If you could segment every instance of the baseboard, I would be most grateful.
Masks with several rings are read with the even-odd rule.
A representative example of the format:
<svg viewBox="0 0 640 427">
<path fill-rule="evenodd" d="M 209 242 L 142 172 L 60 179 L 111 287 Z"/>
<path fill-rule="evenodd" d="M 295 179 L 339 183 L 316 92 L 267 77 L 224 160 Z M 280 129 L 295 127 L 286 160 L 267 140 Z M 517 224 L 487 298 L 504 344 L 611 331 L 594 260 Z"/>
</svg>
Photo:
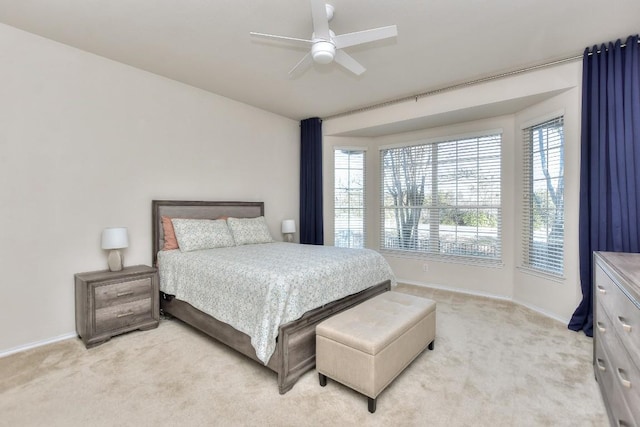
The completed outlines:
<svg viewBox="0 0 640 427">
<path fill-rule="evenodd" d="M 408 280 L 397 279 L 397 283 L 402 283 L 410 285 L 426 287 L 475 296 L 485 297 L 499 300 L 508 301 L 518 304 L 545 316 L 568 325 L 569 320 L 560 317 L 545 310 L 528 303 L 515 299 L 485 292 L 479 292 L 456 288 L 443 285 L 428 283 L 430 284 L 416 282 Z M 78 337 L 74 331 L 57 337 L 30 343 L 9 349 L 4 351 L 0 351 L 0 358 L 16 353 L 39 347 L 45 345 L 68 339 Z"/>
<path fill-rule="evenodd" d="M 551 313 L 541 308 L 526 302 L 516 299 L 512 299 L 513 302 L 534 311 L 539 313 L 545 316 L 558 321 L 567 325 L 568 325 L 571 319 L 559 317 L 558 315 Z"/>
<path fill-rule="evenodd" d="M 554 320 L 567 324 L 569 323 L 569 319 L 565 319 L 529 303 L 516 299 L 499 295 L 483 292 L 479 292 L 442 285 L 429 283 L 430 284 L 416 282 L 407 280 L 397 279 L 397 283 L 404 283 L 410 285 L 419 286 L 442 290 L 464 294 L 489 298 L 505 301 L 509 301 L 529 309 Z"/>
<path fill-rule="evenodd" d="M 30 343 L 16 347 L 6 350 L 0 351 L 0 358 L 13 354 L 46 345 L 76 337 L 78 336 L 75 332 L 71 332 L 59 336 L 40 341 Z"/>
</svg>

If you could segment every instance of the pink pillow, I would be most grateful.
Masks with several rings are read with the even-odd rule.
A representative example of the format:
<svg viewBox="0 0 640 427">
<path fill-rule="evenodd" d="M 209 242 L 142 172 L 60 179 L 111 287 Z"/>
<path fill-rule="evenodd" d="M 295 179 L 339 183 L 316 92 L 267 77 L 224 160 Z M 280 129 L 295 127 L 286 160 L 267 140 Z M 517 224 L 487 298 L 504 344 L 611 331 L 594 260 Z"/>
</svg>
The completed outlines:
<svg viewBox="0 0 640 427">
<path fill-rule="evenodd" d="M 175 234 L 174 228 L 170 218 L 165 216 L 161 217 L 163 227 L 164 239 L 164 246 L 162 250 L 171 250 L 179 248 Z"/>
</svg>

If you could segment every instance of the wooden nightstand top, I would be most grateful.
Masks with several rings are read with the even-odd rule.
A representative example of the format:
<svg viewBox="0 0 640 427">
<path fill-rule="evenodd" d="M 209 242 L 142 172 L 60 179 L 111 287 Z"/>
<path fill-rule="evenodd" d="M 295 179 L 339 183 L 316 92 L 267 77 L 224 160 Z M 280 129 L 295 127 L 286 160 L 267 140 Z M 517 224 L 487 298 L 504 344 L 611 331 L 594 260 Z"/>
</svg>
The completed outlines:
<svg viewBox="0 0 640 427">
<path fill-rule="evenodd" d="M 103 281 L 113 279 L 119 279 L 126 278 L 129 276 L 134 276 L 142 274 L 151 274 L 157 272 L 156 268 L 143 265 L 137 265 L 135 266 L 126 267 L 120 271 L 114 272 L 106 270 L 78 273 L 74 275 L 85 282 Z"/>
</svg>

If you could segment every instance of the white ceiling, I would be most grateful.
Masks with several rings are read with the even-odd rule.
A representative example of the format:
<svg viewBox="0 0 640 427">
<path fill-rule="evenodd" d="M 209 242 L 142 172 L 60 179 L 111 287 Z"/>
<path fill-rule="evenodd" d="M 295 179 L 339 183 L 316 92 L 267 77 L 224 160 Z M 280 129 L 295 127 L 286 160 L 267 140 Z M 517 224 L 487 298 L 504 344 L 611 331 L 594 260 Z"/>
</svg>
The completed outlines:
<svg viewBox="0 0 640 427">
<path fill-rule="evenodd" d="M 297 120 L 315 116 L 324 117 L 477 78 L 581 54 L 585 47 L 640 33 L 640 0 L 329 0 L 335 7 L 335 15 L 329 27 L 338 34 L 397 24 L 398 38 L 344 49 L 368 69 L 358 78 L 335 64 L 315 65 L 297 79 L 288 79 L 288 72 L 306 53 L 305 49 L 292 48 L 269 41 L 249 38 L 250 30 L 309 39 L 312 26 L 309 1 L 305 0 L 0 0 L 0 22 L 233 99 Z"/>
</svg>

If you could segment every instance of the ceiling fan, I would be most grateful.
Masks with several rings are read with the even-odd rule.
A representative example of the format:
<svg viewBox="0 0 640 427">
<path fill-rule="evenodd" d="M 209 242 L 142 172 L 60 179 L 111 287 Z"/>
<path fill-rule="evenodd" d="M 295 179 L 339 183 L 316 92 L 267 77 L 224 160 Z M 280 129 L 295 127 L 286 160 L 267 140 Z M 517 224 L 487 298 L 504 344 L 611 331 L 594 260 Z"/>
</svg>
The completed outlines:
<svg viewBox="0 0 640 427">
<path fill-rule="evenodd" d="M 313 25 L 313 32 L 310 40 L 255 32 L 250 32 L 250 36 L 281 41 L 289 45 L 311 47 L 310 51 L 289 71 L 289 76 L 294 77 L 300 74 L 310 67 L 313 61 L 320 64 L 327 64 L 334 61 L 356 75 L 360 75 L 367 70 L 352 57 L 343 51 L 343 48 L 353 46 L 397 36 L 397 27 L 394 25 L 338 35 L 329 29 L 329 22 L 333 18 L 334 7 L 323 0 L 311 0 L 311 10 Z"/>
</svg>

